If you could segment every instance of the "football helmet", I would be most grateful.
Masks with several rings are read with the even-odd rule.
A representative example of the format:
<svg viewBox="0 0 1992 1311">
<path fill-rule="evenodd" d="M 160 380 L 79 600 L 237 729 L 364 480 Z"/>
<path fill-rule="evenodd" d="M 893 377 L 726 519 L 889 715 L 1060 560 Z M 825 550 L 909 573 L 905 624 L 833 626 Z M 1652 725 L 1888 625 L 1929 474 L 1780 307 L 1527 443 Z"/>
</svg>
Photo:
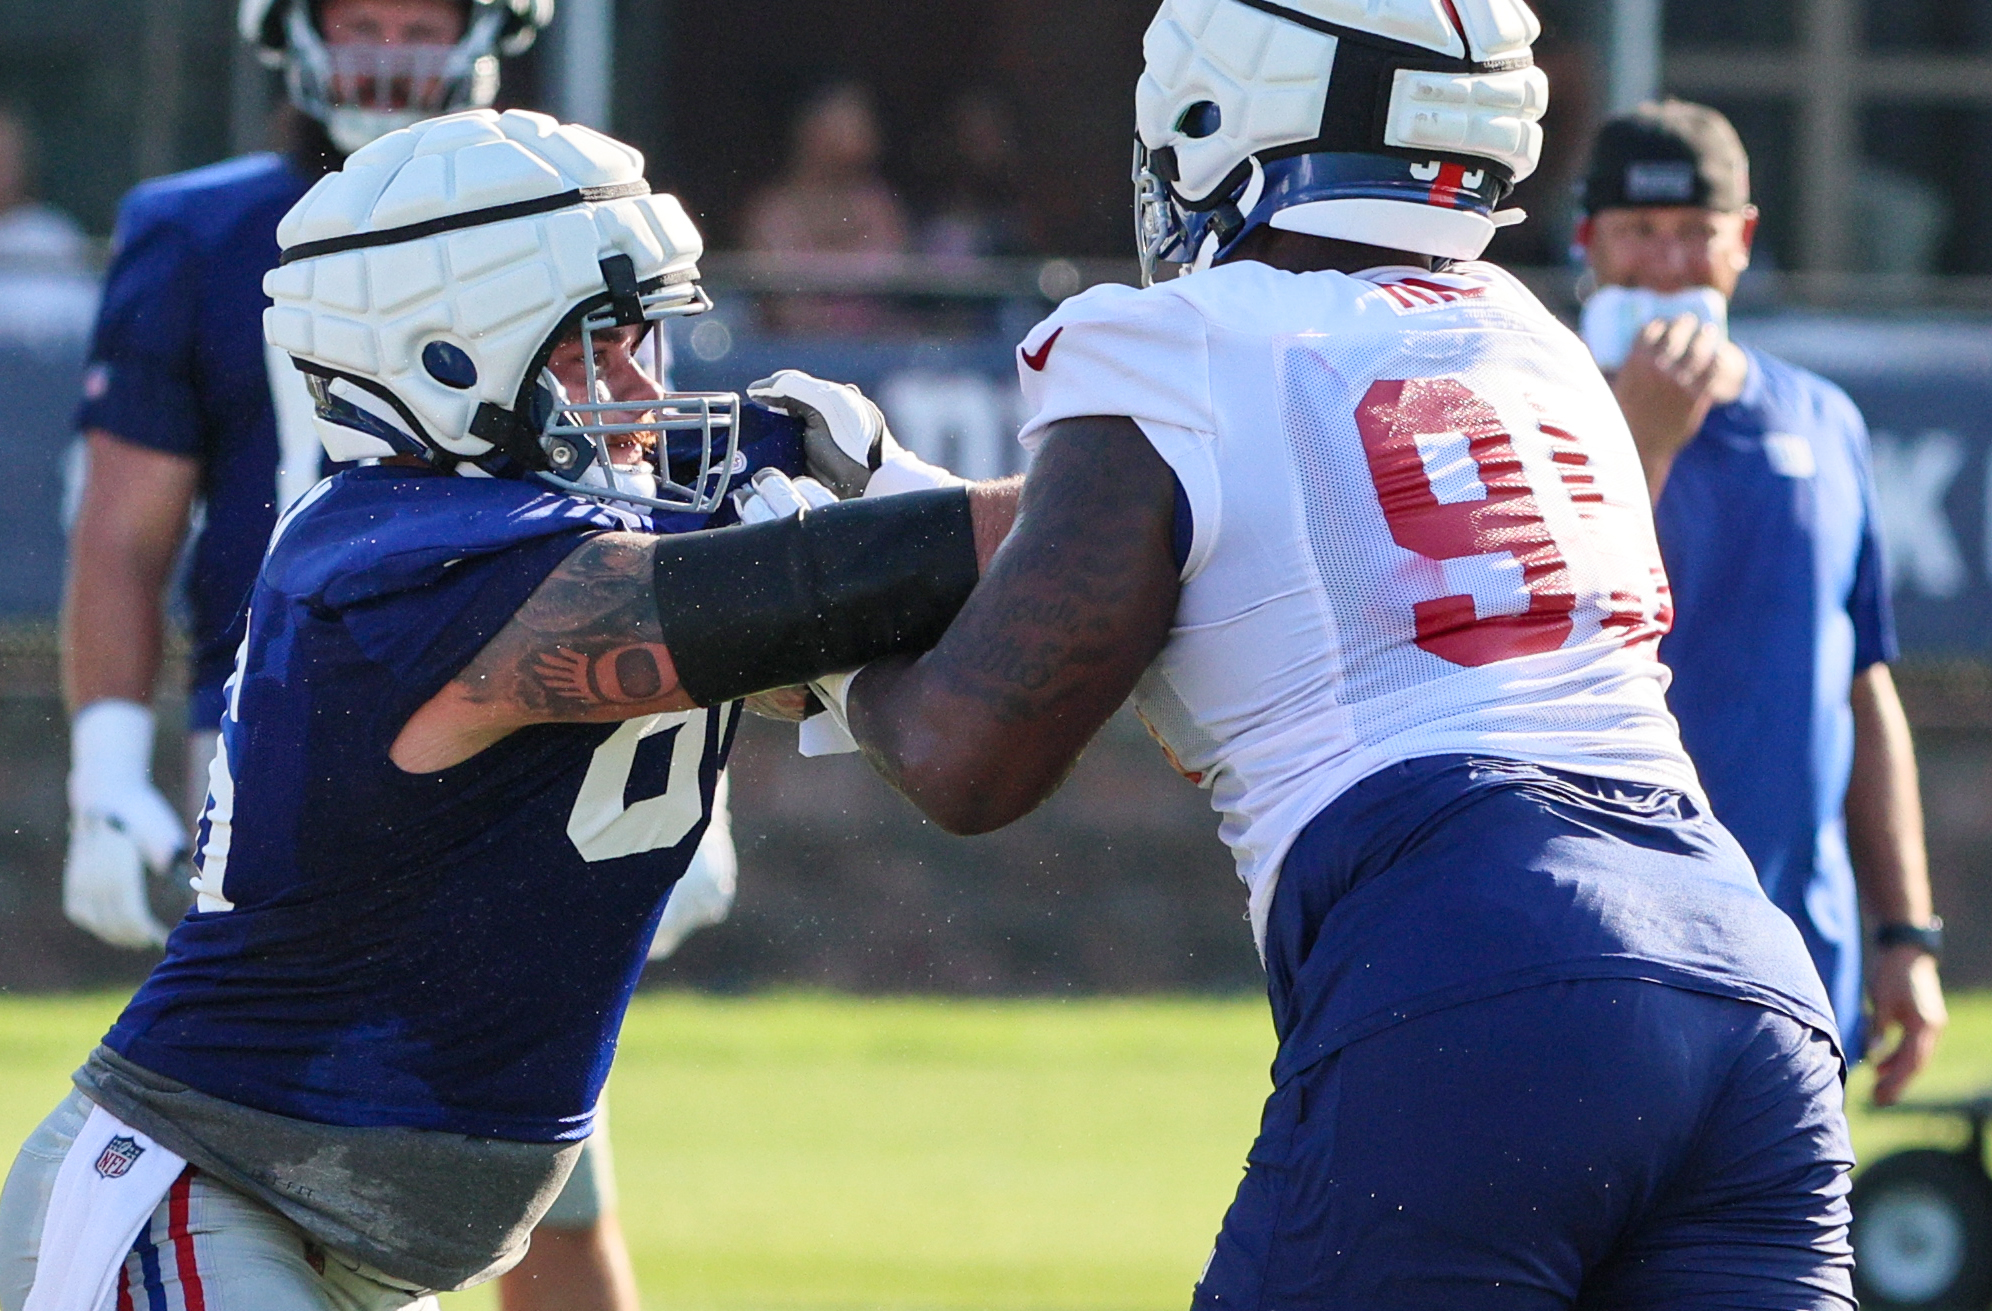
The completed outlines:
<svg viewBox="0 0 1992 1311">
<path fill-rule="evenodd" d="M 240 0 L 238 30 L 266 66 L 283 69 L 290 98 L 302 110 L 323 123 L 337 148 L 348 154 L 389 132 L 448 111 L 491 105 L 499 87 L 499 57 L 523 53 L 552 18 L 555 0 L 462 0 L 467 15 L 463 34 L 454 45 L 328 45 L 316 21 L 314 0 Z"/>
<path fill-rule="evenodd" d="M 1135 165 L 1137 243 L 1147 283 L 1162 260 L 1203 268 L 1259 226 L 1451 258 L 1477 258 L 1500 225 L 1521 220 L 1521 212 L 1496 213 L 1509 191 L 1537 167 L 1548 87 L 1530 52 L 1541 26 L 1522 0 L 1165 0 L 1144 39 L 1145 70 L 1137 86 Z"/>
<path fill-rule="evenodd" d="M 660 399 L 616 400 L 596 375 L 597 335 L 643 324 L 655 342 L 656 324 L 712 307 L 697 279 L 702 238 L 675 197 L 650 193 L 639 151 L 585 127 L 529 112 L 480 109 L 438 118 L 381 137 L 318 182 L 278 225 L 281 264 L 265 277 L 265 336 L 306 375 L 321 440 L 334 461 L 413 455 L 463 476 L 535 477 L 565 491 L 659 509 L 709 513 L 719 507 L 738 452 L 738 398 L 731 393 L 667 393 Z M 548 365 L 557 345 L 578 333 L 587 383 L 572 395 Z M 655 479 L 616 470 L 610 458 L 611 439 L 633 438 L 650 452 Z"/>
</svg>

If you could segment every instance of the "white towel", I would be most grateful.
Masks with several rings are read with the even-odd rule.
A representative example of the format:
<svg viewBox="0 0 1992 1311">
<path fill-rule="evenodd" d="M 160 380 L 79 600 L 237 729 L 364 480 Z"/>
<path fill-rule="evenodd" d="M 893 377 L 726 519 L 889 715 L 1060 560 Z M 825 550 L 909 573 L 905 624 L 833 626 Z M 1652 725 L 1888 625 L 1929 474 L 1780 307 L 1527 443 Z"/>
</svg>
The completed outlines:
<svg viewBox="0 0 1992 1311">
<path fill-rule="evenodd" d="M 109 1297 L 123 1262 L 139 1234 L 186 1166 L 185 1161 L 99 1107 L 95 1107 L 62 1162 L 51 1193 L 38 1252 L 35 1281 L 22 1311 L 99 1311 Z"/>
</svg>

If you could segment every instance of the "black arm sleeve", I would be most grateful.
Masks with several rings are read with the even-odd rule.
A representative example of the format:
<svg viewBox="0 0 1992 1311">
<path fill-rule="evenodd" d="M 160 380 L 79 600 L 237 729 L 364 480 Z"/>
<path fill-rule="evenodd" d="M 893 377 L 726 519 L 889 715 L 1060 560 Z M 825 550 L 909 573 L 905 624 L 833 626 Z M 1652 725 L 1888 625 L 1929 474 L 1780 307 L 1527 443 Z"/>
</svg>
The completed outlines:
<svg viewBox="0 0 1992 1311">
<path fill-rule="evenodd" d="M 665 537 L 656 546 L 655 592 L 662 633 L 684 690 L 700 705 L 710 706 L 772 688 L 789 686 L 894 654 L 926 651 L 937 643 L 979 579 L 973 524 L 966 491 L 949 489 L 846 502 L 772 522 Z"/>
</svg>

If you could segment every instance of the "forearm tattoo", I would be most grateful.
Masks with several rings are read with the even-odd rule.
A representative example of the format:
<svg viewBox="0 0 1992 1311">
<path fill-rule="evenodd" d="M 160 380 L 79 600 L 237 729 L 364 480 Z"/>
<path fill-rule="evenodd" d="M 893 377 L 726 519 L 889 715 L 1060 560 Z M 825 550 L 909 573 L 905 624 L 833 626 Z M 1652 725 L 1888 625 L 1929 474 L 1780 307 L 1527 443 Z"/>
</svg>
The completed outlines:
<svg viewBox="0 0 1992 1311">
<path fill-rule="evenodd" d="M 613 716 L 618 711 L 655 701 L 677 689 L 676 673 L 662 639 L 653 592 L 653 538 L 612 532 L 589 540 L 561 563 L 486 648 L 455 680 L 467 699 L 477 704 L 514 706 L 538 718 L 557 720 Z"/>
</svg>

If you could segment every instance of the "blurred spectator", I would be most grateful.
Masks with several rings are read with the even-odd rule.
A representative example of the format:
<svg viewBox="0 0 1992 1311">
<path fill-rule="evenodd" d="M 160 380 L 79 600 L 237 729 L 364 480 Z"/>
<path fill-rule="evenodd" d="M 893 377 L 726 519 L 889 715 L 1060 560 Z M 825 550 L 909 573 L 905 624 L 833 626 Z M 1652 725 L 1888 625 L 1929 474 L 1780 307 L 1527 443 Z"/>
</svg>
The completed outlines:
<svg viewBox="0 0 1992 1311">
<path fill-rule="evenodd" d="M 909 226 L 901 204 L 879 171 L 880 134 L 872 97 L 866 88 L 849 82 L 832 84 L 808 101 L 795 123 L 788 167 L 782 178 L 751 201 L 745 223 L 749 250 L 789 256 L 839 256 L 860 261 L 903 254 L 909 247 Z M 880 331 L 894 319 L 891 309 L 879 300 L 866 297 L 799 295 L 768 299 L 763 308 L 777 330 L 813 333 L 864 333 Z"/>
<path fill-rule="evenodd" d="M 1017 153 L 1014 122 L 1007 105 L 989 89 L 966 91 L 953 104 L 941 142 L 921 154 L 940 174 L 940 201 L 933 215 L 922 224 L 918 243 L 922 254 L 957 259 L 1026 254 L 1030 247 L 1027 223 L 1017 199 Z"/>
<path fill-rule="evenodd" d="M 0 265 L 31 266 L 37 273 L 67 273 L 84 271 L 88 266 L 89 242 L 81 227 L 65 213 L 32 198 L 33 140 L 31 131 L 16 113 L 0 108 Z"/>
<path fill-rule="evenodd" d="M 841 253 L 898 254 L 909 248 L 908 225 L 898 200 L 878 170 L 879 130 L 871 93 L 855 83 L 836 83 L 816 95 L 797 118 L 786 175 L 750 203 L 747 224 L 747 247 L 771 253 Z"/>
</svg>

